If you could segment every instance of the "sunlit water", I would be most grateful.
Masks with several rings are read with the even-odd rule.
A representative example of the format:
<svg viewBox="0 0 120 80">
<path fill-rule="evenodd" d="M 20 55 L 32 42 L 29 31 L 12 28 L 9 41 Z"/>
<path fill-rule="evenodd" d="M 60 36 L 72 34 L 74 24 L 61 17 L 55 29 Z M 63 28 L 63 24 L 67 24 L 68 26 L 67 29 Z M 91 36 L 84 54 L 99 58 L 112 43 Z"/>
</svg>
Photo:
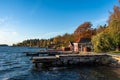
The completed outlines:
<svg viewBox="0 0 120 80">
<path fill-rule="evenodd" d="M 72 67 L 55 67 L 48 69 L 44 69 L 36 70 L 35 71 L 34 66 L 30 60 L 30 57 L 24 56 L 26 55 L 22 52 L 32 52 L 41 50 L 40 48 L 36 48 L 22 47 L 0 47 L 0 80 L 120 80 L 120 68 L 112 68 L 101 66 L 100 67 L 96 66 L 97 67 L 86 66 Z"/>
</svg>

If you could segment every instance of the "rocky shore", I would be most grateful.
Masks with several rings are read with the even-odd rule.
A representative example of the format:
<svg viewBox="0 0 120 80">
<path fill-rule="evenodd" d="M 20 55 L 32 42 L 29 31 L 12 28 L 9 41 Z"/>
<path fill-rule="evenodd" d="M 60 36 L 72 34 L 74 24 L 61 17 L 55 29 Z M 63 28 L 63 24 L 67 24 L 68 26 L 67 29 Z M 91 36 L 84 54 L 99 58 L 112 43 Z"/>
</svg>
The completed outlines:
<svg viewBox="0 0 120 80">
<path fill-rule="evenodd" d="M 118 54 L 107 54 L 112 57 L 110 61 L 110 62 L 109 66 L 112 67 L 120 68 L 120 55 Z"/>
</svg>

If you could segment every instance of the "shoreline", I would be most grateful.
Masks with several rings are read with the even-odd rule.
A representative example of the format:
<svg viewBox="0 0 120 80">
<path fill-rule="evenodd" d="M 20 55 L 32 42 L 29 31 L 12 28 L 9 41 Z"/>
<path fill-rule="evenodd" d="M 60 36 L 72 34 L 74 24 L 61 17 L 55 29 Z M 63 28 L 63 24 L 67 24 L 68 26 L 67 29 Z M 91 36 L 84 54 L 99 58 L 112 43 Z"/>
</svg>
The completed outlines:
<svg viewBox="0 0 120 80">
<path fill-rule="evenodd" d="M 113 67 L 120 68 L 120 55 L 118 54 L 107 54 L 113 57 L 112 58 L 110 66 Z"/>
</svg>

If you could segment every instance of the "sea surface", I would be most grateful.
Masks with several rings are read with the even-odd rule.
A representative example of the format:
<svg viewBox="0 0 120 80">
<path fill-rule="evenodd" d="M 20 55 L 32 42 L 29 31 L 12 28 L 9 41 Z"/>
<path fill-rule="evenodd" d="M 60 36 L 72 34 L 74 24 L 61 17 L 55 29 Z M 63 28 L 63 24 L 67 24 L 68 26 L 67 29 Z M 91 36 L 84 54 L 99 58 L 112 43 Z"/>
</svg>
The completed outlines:
<svg viewBox="0 0 120 80">
<path fill-rule="evenodd" d="M 113 68 L 102 66 L 85 66 L 69 67 L 52 67 L 49 69 L 40 69 L 38 70 L 34 69 L 34 64 L 31 63 L 30 57 L 24 56 L 26 55 L 22 52 L 33 52 L 37 51 L 42 50 L 42 48 L 38 48 L 24 47 L 0 47 L 0 80 L 120 80 L 120 68 Z"/>
</svg>

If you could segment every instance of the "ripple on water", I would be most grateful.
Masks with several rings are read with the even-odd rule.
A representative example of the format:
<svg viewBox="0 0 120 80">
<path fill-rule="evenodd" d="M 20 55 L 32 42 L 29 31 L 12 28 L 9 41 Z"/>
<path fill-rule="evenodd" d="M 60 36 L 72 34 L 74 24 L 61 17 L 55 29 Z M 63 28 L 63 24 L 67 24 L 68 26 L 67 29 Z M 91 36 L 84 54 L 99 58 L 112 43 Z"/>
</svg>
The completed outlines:
<svg viewBox="0 0 120 80">
<path fill-rule="evenodd" d="M 23 70 L 25 71 L 16 71 L 16 73 L 14 72 L 7 73 L 4 75 L 0 76 L 1 80 L 24 80 L 26 76 L 28 76 L 27 72 L 28 74 L 27 70 Z"/>
<path fill-rule="evenodd" d="M 120 80 L 120 75 L 118 71 L 120 71 L 120 70 L 108 68 L 109 67 L 89 67 L 91 66 L 83 67 L 72 68 L 60 67 L 55 67 L 48 69 L 41 69 L 37 71 L 35 70 L 33 70 L 32 64 L 28 57 L 27 57 L 21 52 L 27 52 L 36 50 L 40 50 L 35 48 L 18 47 L 3 47 L 5 48 L 0 48 L 0 80 Z"/>
</svg>

